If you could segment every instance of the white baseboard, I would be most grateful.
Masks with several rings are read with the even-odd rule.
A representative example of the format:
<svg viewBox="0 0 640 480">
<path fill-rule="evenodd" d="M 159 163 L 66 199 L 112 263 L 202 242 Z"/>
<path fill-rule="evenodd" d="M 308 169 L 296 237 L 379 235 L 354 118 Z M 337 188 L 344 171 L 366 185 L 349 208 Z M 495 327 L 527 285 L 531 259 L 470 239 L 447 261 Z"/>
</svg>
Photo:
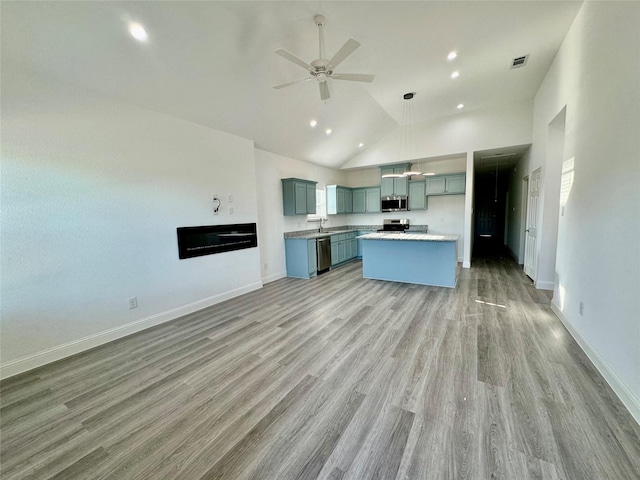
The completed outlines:
<svg viewBox="0 0 640 480">
<path fill-rule="evenodd" d="M 639 425 L 640 423 L 640 402 L 624 383 L 602 358 L 593 347 L 581 334 L 564 314 L 553 298 L 551 302 L 551 309 L 560 320 L 609 385 L 634 418 Z"/>
<path fill-rule="evenodd" d="M 142 319 L 57 346 L 17 359 L 6 362 L 0 365 L 0 378 L 4 379 L 62 359 L 152 327 L 175 319 L 249 292 L 262 288 L 262 282 L 256 282 L 251 284 L 197 301 L 174 309 L 146 317 Z"/>
<path fill-rule="evenodd" d="M 273 282 L 285 277 L 286 277 L 286 273 L 284 272 L 278 272 L 280 273 L 273 274 L 262 278 L 262 283 L 265 284 Z"/>
<path fill-rule="evenodd" d="M 551 282 L 547 281 L 541 281 L 537 280 L 535 283 L 535 287 L 536 289 L 547 290 L 553 290 L 554 288 L 554 283 L 552 280 Z"/>
</svg>

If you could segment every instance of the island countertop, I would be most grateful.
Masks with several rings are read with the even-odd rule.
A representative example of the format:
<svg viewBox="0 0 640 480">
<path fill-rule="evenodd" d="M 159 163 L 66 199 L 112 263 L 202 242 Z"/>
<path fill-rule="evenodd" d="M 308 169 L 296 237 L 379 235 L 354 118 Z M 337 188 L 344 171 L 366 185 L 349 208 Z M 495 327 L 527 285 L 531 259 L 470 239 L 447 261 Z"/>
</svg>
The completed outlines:
<svg viewBox="0 0 640 480">
<path fill-rule="evenodd" d="M 358 239 L 367 240 L 387 240 L 410 241 L 441 242 L 455 242 L 459 239 L 459 235 L 438 235 L 422 233 L 399 233 L 377 232 L 367 234 L 357 237 Z"/>
</svg>

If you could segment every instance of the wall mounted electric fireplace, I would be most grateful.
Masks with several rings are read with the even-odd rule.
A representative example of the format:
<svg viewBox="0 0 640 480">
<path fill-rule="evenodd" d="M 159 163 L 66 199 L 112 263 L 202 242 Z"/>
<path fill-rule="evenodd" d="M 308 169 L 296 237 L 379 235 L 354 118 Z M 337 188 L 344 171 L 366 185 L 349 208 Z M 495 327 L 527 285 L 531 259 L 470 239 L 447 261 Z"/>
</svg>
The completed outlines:
<svg viewBox="0 0 640 480">
<path fill-rule="evenodd" d="M 182 259 L 225 252 L 242 249 L 257 247 L 257 242 L 256 223 L 249 223 L 245 224 L 219 225 L 210 226 L 184 227 L 177 228 L 179 258 Z"/>
</svg>

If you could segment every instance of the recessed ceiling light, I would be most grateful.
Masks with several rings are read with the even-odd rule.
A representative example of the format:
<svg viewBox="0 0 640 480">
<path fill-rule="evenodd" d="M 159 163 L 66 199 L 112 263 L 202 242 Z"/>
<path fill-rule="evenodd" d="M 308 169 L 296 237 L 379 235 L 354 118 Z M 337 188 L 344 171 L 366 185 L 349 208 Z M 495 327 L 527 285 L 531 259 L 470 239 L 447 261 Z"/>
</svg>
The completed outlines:
<svg viewBox="0 0 640 480">
<path fill-rule="evenodd" d="M 459 73 L 458 71 L 454 71 L 451 75 L 451 78 L 454 79 L 459 77 Z"/>
<path fill-rule="evenodd" d="M 456 108 L 459 109 L 459 110 L 464 108 L 464 104 L 460 103 L 461 104 L 458 104 Z"/>
<path fill-rule="evenodd" d="M 448 60 L 454 60 L 457 56 L 457 52 L 453 51 L 449 53 L 447 57 Z"/>
<path fill-rule="evenodd" d="M 132 36 L 139 41 L 143 42 L 147 40 L 148 36 L 146 31 L 143 26 L 138 23 L 131 23 L 129 26 L 129 31 Z"/>
<path fill-rule="evenodd" d="M 317 126 L 317 121 L 315 120 L 311 120 L 309 124 L 312 128 Z"/>
<path fill-rule="evenodd" d="M 358 148 L 362 148 L 364 145 L 362 142 L 358 144 Z"/>
<path fill-rule="evenodd" d="M 332 133 L 332 129 L 329 128 L 325 130 L 325 134 L 328 135 L 330 135 Z"/>
</svg>

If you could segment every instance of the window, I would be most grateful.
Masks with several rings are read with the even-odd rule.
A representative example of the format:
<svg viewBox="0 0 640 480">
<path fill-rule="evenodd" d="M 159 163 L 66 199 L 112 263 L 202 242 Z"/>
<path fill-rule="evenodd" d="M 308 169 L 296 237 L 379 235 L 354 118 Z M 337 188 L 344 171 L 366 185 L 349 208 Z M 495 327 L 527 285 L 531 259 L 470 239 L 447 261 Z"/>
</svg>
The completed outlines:
<svg viewBox="0 0 640 480">
<path fill-rule="evenodd" d="M 308 221 L 315 221 L 325 219 L 327 215 L 326 212 L 326 191 L 318 189 L 316 191 L 316 213 L 308 215 Z"/>
</svg>

